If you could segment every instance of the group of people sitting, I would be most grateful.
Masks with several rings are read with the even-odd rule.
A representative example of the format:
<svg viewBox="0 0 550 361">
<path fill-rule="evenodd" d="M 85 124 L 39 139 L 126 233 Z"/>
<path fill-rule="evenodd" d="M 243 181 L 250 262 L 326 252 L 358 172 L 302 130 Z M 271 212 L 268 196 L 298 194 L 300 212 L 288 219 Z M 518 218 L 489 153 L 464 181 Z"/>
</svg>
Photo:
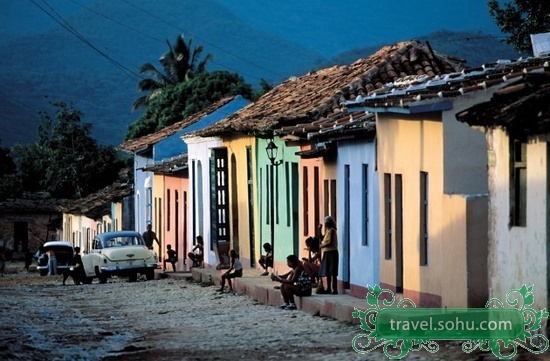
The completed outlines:
<svg viewBox="0 0 550 361">
<path fill-rule="evenodd" d="M 318 238 L 308 237 L 305 242 L 309 257 L 300 259 L 294 254 L 287 256 L 287 265 L 290 269 L 287 273 L 279 275 L 271 272 L 271 280 L 281 283 L 279 287 L 284 302 L 281 308 L 288 310 L 297 309 L 294 297 L 311 296 L 313 287 L 317 287 L 316 294 L 338 294 L 337 287 L 338 263 L 338 245 L 335 219 L 329 215 L 325 220 L 325 233 Z M 224 292 L 226 282 L 232 292 L 232 278 L 242 277 L 243 267 L 235 250 L 230 250 L 230 268 L 222 274 L 219 292 Z M 269 269 L 274 267 L 272 245 L 266 242 L 263 246 L 264 253 L 258 261 L 264 272 L 260 275 L 265 276 L 269 275 Z M 319 225 L 319 233 L 321 233 L 323 225 Z M 324 278 L 326 287 L 322 284 Z"/>
<path fill-rule="evenodd" d="M 287 265 L 290 269 L 287 273 L 279 275 L 271 272 L 271 279 L 281 284 L 279 288 L 284 302 L 281 308 L 288 310 L 296 309 L 294 297 L 311 296 L 313 287 L 317 287 L 316 294 L 338 294 L 337 286 L 338 266 L 338 244 L 335 219 L 331 216 L 327 216 L 324 221 L 325 233 L 322 234 L 323 225 L 319 225 L 319 238 L 308 237 L 305 242 L 308 257 L 301 260 L 296 255 L 292 254 L 287 257 Z M 225 292 L 226 282 L 230 292 L 233 291 L 232 279 L 243 276 L 243 267 L 236 252 L 233 248 L 229 253 L 230 262 L 229 269 L 222 274 L 219 292 Z M 273 258 L 273 251 L 270 243 L 265 243 L 263 247 L 265 254 L 261 255 L 258 261 L 263 270 L 262 276 L 269 276 L 269 268 L 273 269 L 274 265 Z M 203 252 L 203 240 L 201 236 L 197 236 L 197 243 L 188 255 L 193 267 L 200 267 L 204 259 Z M 175 252 L 171 255 L 169 246 L 167 261 L 172 262 L 172 257 L 175 259 Z M 175 272 L 175 266 L 173 262 L 173 266 Z"/>
<path fill-rule="evenodd" d="M 319 232 L 321 235 L 319 238 L 309 237 L 305 241 L 308 254 L 308 258 L 304 258 L 300 261 L 296 255 L 289 255 L 287 258 L 287 264 L 290 269 L 290 271 L 283 275 L 271 274 L 271 279 L 281 283 L 280 290 L 284 302 L 281 308 L 288 310 L 292 310 L 296 309 L 294 297 L 298 297 L 311 296 L 313 286 L 317 286 L 316 294 L 338 294 L 337 286 L 338 264 L 338 248 L 336 228 L 334 217 L 328 216 L 325 219 L 325 233 L 321 234 L 322 231 L 322 225 L 319 226 Z M 324 279 L 326 287 L 322 284 Z"/>
<path fill-rule="evenodd" d="M 203 251 L 203 239 L 200 235 L 196 237 L 197 242 L 193 249 L 188 253 L 188 257 L 191 262 L 191 267 L 201 267 L 204 258 Z M 170 263 L 174 272 L 176 272 L 177 255 L 176 251 L 172 249 L 172 246 L 168 243 L 167 248 L 166 255 L 163 261 L 163 271 L 166 271 L 166 264 Z"/>
</svg>

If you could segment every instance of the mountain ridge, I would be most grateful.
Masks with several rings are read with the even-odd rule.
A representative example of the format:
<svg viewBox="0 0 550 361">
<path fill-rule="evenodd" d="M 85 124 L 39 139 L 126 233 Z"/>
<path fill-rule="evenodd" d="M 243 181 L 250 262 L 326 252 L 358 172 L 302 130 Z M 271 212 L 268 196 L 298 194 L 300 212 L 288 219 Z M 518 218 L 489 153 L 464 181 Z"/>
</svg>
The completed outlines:
<svg viewBox="0 0 550 361">
<path fill-rule="evenodd" d="M 315 31 L 306 25 L 310 38 L 301 39 L 297 30 L 310 13 L 305 10 L 293 17 L 295 23 L 289 23 L 285 31 L 274 33 L 278 22 L 290 8 L 290 1 L 276 1 L 257 14 L 257 22 L 265 21 L 279 2 L 281 8 L 273 18 L 273 23 L 263 28 L 254 28 L 250 19 L 254 15 L 245 12 L 249 0 L 237 4 L 217 0 L 191 1 L 167 0 L 160 2 L 133 0 L 130 7 L 126 1 L 108 2 L 97 0 L 80 1 L 87 7 L 69 14 L 62 19 L 75 28 L 96 50 L 85 44 L 60 25 L 52 26 L 42 23 L 44 30 L 40 32 L 27 31 L 18 37 L 9 37 L 0 42 L 0 95 L 0 131 L 3 146 L 10 146 L 17 142 L 27 143 L 36 141 L 36 131 L 40 120 L 39 111 L 50 111 L 49 101 L 73 102 L 76 108 L 84 113 L 83 121 L 94 124 L 92 135 L 102 143 L 113 145 L 120 144 L 129 124 L 139 118 L 140 112 L 130 112 L 131 103 L 141 94 L 137 92 L 138 68 L 147 61 L 160 68 L 158 59 L 168 48 L 166 41 L 172 43 L 181 32 L 196 45 L 202 45 L 205 53 L 214 54 L 214 61 L 208 65 L 208 70 L 225 70 L 239 73 L 256 88 L 261 77 L 275 85 L 291 76 L 297 76 L 339 63 L 344 64 L 372 54 L 383 45 L 415 38 L 380 39 L 375 43 L 365 43 L 365 47 L 349 47 L 337 52 L 334 44 L 329 52 L 326 48 L 311 49 L 306 47 Z M 456 52 L 460 50 L 447 45 L 444 38 L 467 36 L 472 37 L 478 33 L 473 32 L 465 34 L 443 31 L 437 40 L 431 40 L 433 48 L 440 52 L 460 57 L 464 55 L 445 52 L 444 47 Z M 349 33 L 340 34 L 341 30 L 325 31 L 318 30 L 319 44 L 354 35 L 348 23 Z M 307 0 L 302 3 L 304 9 L 315 9 L 316 3 Z M 353 6 L 360 6 L 359 2 L 351 1 L 349 7 L 343 7 L 346 12 Z M 315 25 L 323 23 L 323 19 L 316 19 Z M 20 10 L 30 11 L 21 4 Z M 473 53 L 480 53 L 479 46 Z M 325 11 L 337 11 L 332 7 Z"/>
</svg>

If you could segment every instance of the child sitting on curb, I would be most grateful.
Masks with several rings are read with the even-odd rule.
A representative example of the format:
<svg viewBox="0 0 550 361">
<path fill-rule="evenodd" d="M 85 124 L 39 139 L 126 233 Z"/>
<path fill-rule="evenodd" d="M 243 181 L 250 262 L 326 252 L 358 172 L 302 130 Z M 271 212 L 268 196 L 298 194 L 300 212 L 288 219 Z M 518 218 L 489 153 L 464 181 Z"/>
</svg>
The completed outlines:
<svg viewBox="0 0 550 361">
<path fill-rule="evenodd" d="M 229 292 L 233 291 L 231 279 L 233 278 L 242 277 L 243 273 L 243 267 L 241 263 L 235 250 L 230 250 L 230 267 L 227 271 L 222 274 L 221 279 L 221 287 L 218 291 L 223 293 L 226 281 L 227 280 L 229 287 Z"/>
</svg>

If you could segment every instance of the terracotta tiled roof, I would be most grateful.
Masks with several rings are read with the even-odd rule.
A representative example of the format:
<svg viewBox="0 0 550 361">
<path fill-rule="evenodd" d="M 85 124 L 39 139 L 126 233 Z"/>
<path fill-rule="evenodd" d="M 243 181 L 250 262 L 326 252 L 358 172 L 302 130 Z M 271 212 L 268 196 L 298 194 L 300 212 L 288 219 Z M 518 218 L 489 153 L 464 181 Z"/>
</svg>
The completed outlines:
<svg viewBox="0 0 550 361">
<path fill-rule="evenodd" d="M 523 75 L 520 81 L 495 91 L 490 101 L 478 104 L 456 115 L 458 121 L 465 122 L 472 126 L 495 127 L 503 127 L 512 135 L 518 137 L 550 133 L 550 68 L 546 67 L 544 72 L 529 72 Z"/>
<path fill-rule="evenodd" d="M 111 214 L 110 213 L 111 202 L 118 201 L 132 194 L 133 192 L 133 182 L 128 172 L 124 170 L 120 172 L 120 180 L 100 190 L 85 197 L 72 202 L 72 203 L 58 207 L 59 212 L 77 215 L 83 215 L 91 219 L 98 219 L 105 215 Z"/>
<path fill-rule="evenodd" d="M 116 182 L 109 186 L 84 198 L 82 198 L 66 206 L 59 207 L 59 210 L 64 213 L 76 215 L 83 215 L 91 219 L 98 219 L 105 215 L 111 214 L 110 213 L 111 202 L 119 200 L 133 193 L 133 184 Z"/>
<path fill-rule="evenodd" d="M 387 83 L 409 75 L 422 75 L 431 76 L 459 71 L 464 68 L 463 61 L 433 52 L 426 46 L 415 40 L 384 47 L 375 54 L 367 58 L 361 59 L 349 65 L 332 67 L 309 73 L 303 76 L 289 79 L 274 88 L 255 102 L 209 127 L 193 134 L 200 136 L 214 136 L 235 132 L 270 137 L 273 129 L 312 121 L 341 111 L 340 106 L 343 101 L 354 99 L 360 95 L 364 96 Z"/>
<path fill-rule="evenodd" d="M 202 118 L 216 111 L 236 98 L 236 96 L 230 96 L 232 97 L 227 97 L 211 105 L 203 110 L 192 115 L 178 122 L 164 128 L 156 132 L 137 138 L 129 140 L 121 144 L 118 148 L 130 152 L 135 152 L 146 149 L 151 146 L 168 137 L 193 124 Z"/>
<path fill-rule="evenodd" d="M 8 199 L 0 201 L 0 213 L 56 213 L 59 206 L 68 204 L 72 201 L 64 199 L 38 198 L 31 199 L 29 198 L 20 198 L 16 199 Z"/>
<path fill-rule="evenodd" d="M 373 113 L 356 112 L 351 114 L 343 113 L 339 113 L 327 118 L 322 118 L 313 122 L 284 127 L 274 131 L 274 134 L 284 138 L 305 140 L 314 141 L 331 141 L 349 139 L 371 139 L 375 137 L 376 131 L 375 117 Z"/>
<path fill-rule="evenodd" d="M 444 110 L 449 98 L 484 90 L 490 87 L 497 86 L 501 87 L 507 84 L 516 82 L 527 73 L 543 71 L 548 66 L 550 57 L 544 58 L 521 58 L 517 60 L 501 60 L 483 66 L 441 76 L 409 76 L 389 83 L 365 96 L 360 96 L 356 100 L 345 102 L 346 108 L 350 111 L 356 111 L 361 108 L 370 111 L 385 108 L 407 109 L 411 113 L 436 109 L 439 103 Z"/>
<path fill-rule="evenodd" d="M 181 155 L 150 164 L 144 167 L 143 166 L 143 171 L 148 171 L 161 174 L 168 174 L 177 172 L 187 168 L 188 162 L 188 154 L 183 154 Z"/>
</svg>

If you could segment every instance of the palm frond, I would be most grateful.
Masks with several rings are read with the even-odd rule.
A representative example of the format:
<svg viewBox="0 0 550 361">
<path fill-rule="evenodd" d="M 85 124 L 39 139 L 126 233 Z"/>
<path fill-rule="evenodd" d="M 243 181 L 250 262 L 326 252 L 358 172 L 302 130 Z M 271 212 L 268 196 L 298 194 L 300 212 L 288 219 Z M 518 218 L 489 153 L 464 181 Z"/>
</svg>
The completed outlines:
<svg viewBox="0 0 550 361">
<path fill-rule="evenodd" d="M 145 108 L 147 107 L 147 96 L 141 96 L 132 103 L 132 108 L 131 106 L 132 111 L 134 111 L 138 109 Z"/>
</svg>

